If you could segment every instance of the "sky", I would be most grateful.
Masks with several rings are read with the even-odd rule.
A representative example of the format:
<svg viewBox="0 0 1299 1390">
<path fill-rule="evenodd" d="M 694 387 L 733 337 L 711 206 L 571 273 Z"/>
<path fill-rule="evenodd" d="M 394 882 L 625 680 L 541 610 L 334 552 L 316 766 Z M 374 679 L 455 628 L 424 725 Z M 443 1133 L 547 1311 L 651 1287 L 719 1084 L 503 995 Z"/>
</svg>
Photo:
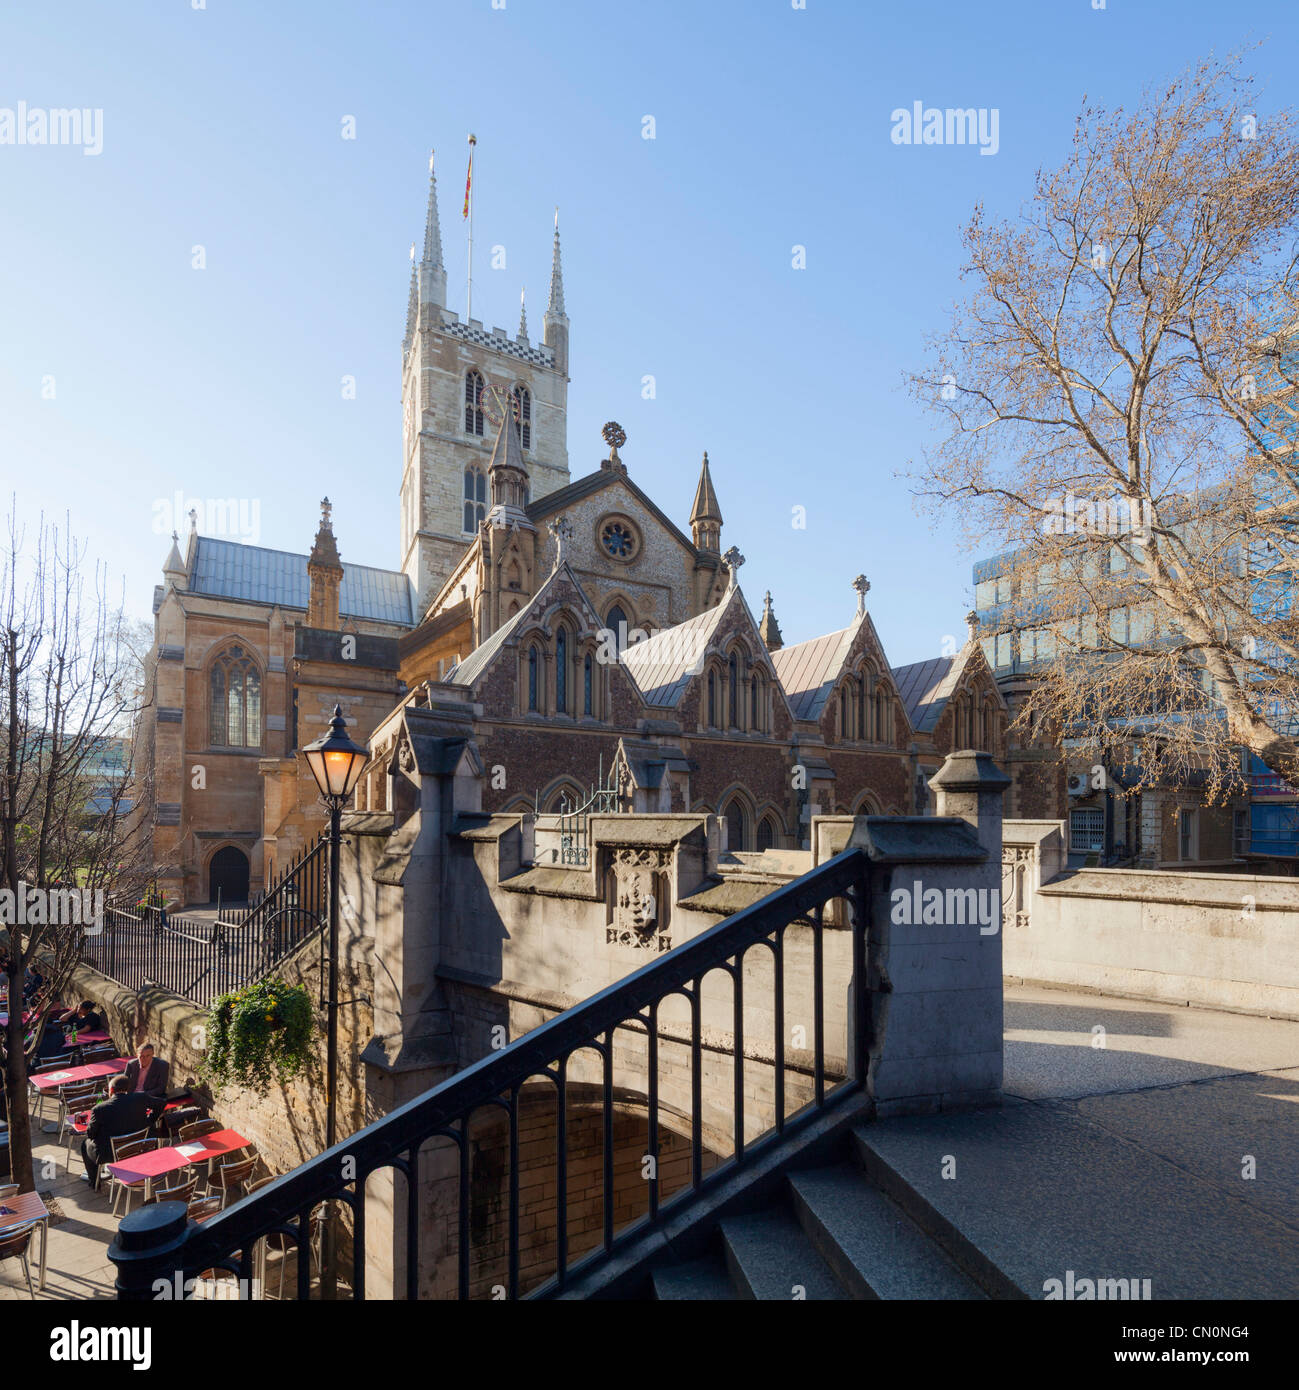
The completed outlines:
<svg viewBox="0 0 1299 1390">
<path fill-rule="evenodd" d="M 239 499 L 249 542 L 306 552 L 327 492 L 343 560 L 397 569 L 401 456 L 400 359 L 412 241 L 422 242 L 429 151 L 435 149 L 451 308 L 464 316 L 466 246 L 461 210 L 468 132 L 476 134 L 473 317 L 514 332 L 523 287 L 534 341 L 542 335 L 555 207 L 559 206 L 571 343 L 568 444 L 573 478 L 599 466 L 604 421 L 623 424 L 628 472 L 685 529 L 705 449 L 725 519 L 722 542 L 747 558 L 739 579 L 756 614 L 768 588 L 787 644 L 844 626 L 855 610 L 854 576 L 870 578 L 869 609 L 894 666 L 938 655 L 972 607 L 971 561 L 1001 545 L 965 549 L 948 523 L 918 511 L 906 473 L 934 426 L 904 386 L 960 294 L 960 233 L 979 201 L 993 217 L 1019 215 L 1038 169 L 1063 162 L 1082 99 L 1126 105 L 1200 57 L 1253 42 L 1262 103 L 1287 100 L 1299 42 L 1299 8 L 1231 6 L 1205 0 L 932 0 L 925 5 L 853 0 L 436 0 L 425 4 L 168 0 L 123 6 L 62 0 L 58 5 L 0 4 L 0 142 L 5 111 L 75 107 L 101 113 L 95 143 L 0 146 L 0 483 L 23 520 L 62 519 L 107 568 L 133 616 L 147 617 L 182 499 Z M 919 103 L 996 112 L 996 148 L 894 144 L 892 112 Z"/>
</svg>

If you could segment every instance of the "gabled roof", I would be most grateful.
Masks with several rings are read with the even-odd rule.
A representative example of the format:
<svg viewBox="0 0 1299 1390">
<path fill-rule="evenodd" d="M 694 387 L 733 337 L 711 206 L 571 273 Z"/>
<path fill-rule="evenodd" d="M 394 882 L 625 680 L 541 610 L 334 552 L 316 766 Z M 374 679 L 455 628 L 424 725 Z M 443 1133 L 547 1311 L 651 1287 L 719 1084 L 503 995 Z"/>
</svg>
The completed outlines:
<svg viewBox="0 0 1299 1390">
<path fill-rule="evenodd" d="M 893 669 L 892 674 L 901 695 L 913 728 L 917 733 L 932 733 L 941 718 L 946 706 L 972 661 L 984 662 L 978 640 L 969 640 L 954 657 L 941 657 Z M 991 686 L 999 701 L 1004 705 L 1004 697 L 993 679 Z"/>
<path fill-rule="evenodd" d="M 510 635 L 522 624 L 532 604 L 525 605 L 482 643 L 446 673 L 443 679 L 444 683 L 472 686 L 509 639 Z"/>
<path fill-rule="evenodd" d="M 891 669 L 912 728 L 918 733 L 928 733 L 933 731 L 955 684 L 949 677 L 956 663 L 953 657 L 940 657 Z"/>
<path fill-rule="evenodd" d="M 661 630 L 645 640 L 628 646 L 622 655 L 622 661 L 648 704 L 660 707 L 675 707 L 693 677 L 701 670 L 705 654 L 725 610 L 730 607 L 727 596 L 707 611 L 673 627 Z"/>
<path fill-rule="evenodd" d="M 597 612 L 568 563 L 564 560 L 546 579 L 533 597 L 515 614 L 445 675 L 444 682 L 471 687 L 486 670 L 491 662 L 539 605 L 544 611 L 548 591 L 560 577 L 567 579 L 577 592 L 580 604 L 585 606 L 587 622 L 598 628 L 601 621 Z"/>
<path fill-rule="evenodd" d="M 865 615 L 861 614 L 844 629 L 771 652 L 771 658 L 795 719 L 817 721 L 821 716 Z"/>
<path fill-rule="evenodd" d="M 652 515 L 693 555 L 702 563 L 715 567 L 720 563 L 719 558 L 708 552 L 697 550 L 692 541 L 624 471 L 602 468 L 532 502 L 524 509 L 530 520 L 537 522 L 561 512 L 574 503 L 617 483 L 623 484 Z"/>
<path fill-rule="evenodd" d="M 191 553 L 188 592 L 303 610 L 308 608 L 310 588 L 306 555 L 269 549 L 210 537 L 194 536 Z M 340 594 L 340 615 L 408 626 L 412 625 L 412 598 L 410 582 L 404 573 L 344 563 Z"/>
</svg>

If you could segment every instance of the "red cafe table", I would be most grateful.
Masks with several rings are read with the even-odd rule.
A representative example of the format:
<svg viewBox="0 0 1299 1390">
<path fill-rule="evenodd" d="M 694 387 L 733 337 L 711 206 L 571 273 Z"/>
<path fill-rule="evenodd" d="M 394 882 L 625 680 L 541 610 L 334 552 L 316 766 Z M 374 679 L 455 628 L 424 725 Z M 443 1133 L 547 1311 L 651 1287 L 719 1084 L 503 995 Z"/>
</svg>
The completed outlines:
<svg viewBox="0 0 1299 1390">
<path fill-rule="evenodd" d="M 246 1148 L 251 1142 L 233 1130 L 225 1128 L 186 1143 L 145 1152 L 120 1162 L 106 1164 L 107 1169 L 120 1181 L 131 1183 L 143 1180 L 145 1184 L 144 1199 L 150 1200 L 153 1180 L 184 1167 L 206 1163 L 210 1160 Z"/>
<path fill-rule="evenodd" d="M 126 1065 L 133 1059 L 129 1056 L 71 1067 L 29 1076 L 29 1084 L 43 1094 L 52 1093 L 62 1086 L 124 1072 Z"/>
</svg>

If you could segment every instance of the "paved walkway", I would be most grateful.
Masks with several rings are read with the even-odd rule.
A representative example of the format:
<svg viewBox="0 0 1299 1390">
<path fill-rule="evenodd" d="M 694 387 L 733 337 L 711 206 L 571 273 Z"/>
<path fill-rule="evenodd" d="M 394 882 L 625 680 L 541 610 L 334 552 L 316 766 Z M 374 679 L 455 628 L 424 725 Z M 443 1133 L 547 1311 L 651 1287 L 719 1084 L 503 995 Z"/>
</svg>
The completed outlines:
<svg viewBox="0 0 1299 1390">
<path fill-rule="evenodd" d="M 873 1147 L 906 1183 L 1029 1296 L 1041 1299 L 1048 1279 L 1150 1278 L 1152 1298 L 1299 1298 L 1299 1023 L 1070 992 L 1013 987 L 1006 991 L 1005 1106 L 995 1111 L 890 1120 L 870 1127 Z M 943 1177 L 946 1157 L 955 1159 L 955 1176 Z"/>
</svg>

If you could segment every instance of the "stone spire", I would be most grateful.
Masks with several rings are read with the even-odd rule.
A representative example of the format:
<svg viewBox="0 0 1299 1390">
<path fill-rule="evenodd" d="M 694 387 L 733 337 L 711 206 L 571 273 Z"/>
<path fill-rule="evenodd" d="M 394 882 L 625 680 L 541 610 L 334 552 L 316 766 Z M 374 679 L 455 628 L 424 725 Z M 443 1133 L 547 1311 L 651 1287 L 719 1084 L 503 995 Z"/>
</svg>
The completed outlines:
<svg viewBox="0 0 1299 1390">
<path fill-rule="evenodd" d="M 524 343 L 528 343 L 528 332 L 526 314 L 526 288 L 521 290 L 520 303 L 520 323 L 517 337 L 517 341 Z"/>
<path fill-rule="evenodd" d="M 173 531 L 171 547 L 163 567 L 163 573 L 172 587 L 180 588 L 185 587 L 187 580 L 187 573 L 184 562 L 179 552 L 177 532 Z"/>
<path fill-rule="evenodd" d="M 765 595 L 763 611 L 759 626 L 759 633 L 767 649 L 772 652 L 779 650 L 783 645 L 783 640 L 778 623 L 772 608 L 772 593 L 768 590 Z"/>
<path fill-rule="evenodd" d="M 569 355 L 569 319 L 565 311 L 558 212 L 556 207 L 555 216 L 550 297 L 544 319 L 545 331 L 544 342 L 554 350 L 556 369 L 567 375 Z"/>
<path fill-rule="evenodd" d="M 723 520 L 715 490 L 711 478 L 708 456 L 705 451 L 690 519 L 694 543 L 697 548 L 714 553 L 720 553 L 720 533 Z"/>
<path fill-rule="evenodd" d="M 327 497 L 321 501 L 321 520 L 308 561 L 309 596 L 306 626 L 335 631 L 340 628 L 339 605 L 343 568 L 332 529 L 331 505 Z"/>
<path fill-rule="evenodd" d="M 419 301 L 421 305 L 446 306 L 446 271 L 443 261 L 433 152 L 429 158 L 429 189 L 423 252 L 419 267 Z"/>
<path fill-rule="evenodd" d="M 508 393 L 496 392 L 498 405 L 501 411 L 501 421 L 489 466 L 489 474 L 492 506 L 490 519 L 493 524 L 505 524 L 505 514 L 512 512 L 521 513 L 524 506 L 528 479 L 527 468 L 522 455 L 518 425 L 514 413 L 514 401 Z"/>
</svg>

